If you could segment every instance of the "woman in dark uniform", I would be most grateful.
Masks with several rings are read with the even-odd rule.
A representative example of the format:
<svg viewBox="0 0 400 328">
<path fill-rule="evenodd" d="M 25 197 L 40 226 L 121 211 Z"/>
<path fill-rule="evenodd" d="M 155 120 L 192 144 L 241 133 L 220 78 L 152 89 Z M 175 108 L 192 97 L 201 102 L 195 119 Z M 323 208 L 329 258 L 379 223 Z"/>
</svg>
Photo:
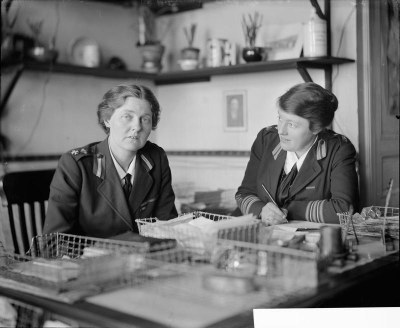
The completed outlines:
<svg viewBox="0 0 400 328">
<path fill-rule="evenodd" d="M 160 111 L 159 103 L 150 89 L 140 85 L 119 85 L 106 92 L 97 110 L 98 122 L 108 136 L 105 140 L 74 149 L 62 155 L 51 185 L 49 201 L 43 233 L 60 232 L 97 237 L 109 237 L 129 231 L 138 231 L 134 219 L 141 218 L 156 217 L 162 220 L 167 220 L 178 216 L 174 203 L 175 198 L 171 183 L 171 173 L 167 157 L 163 149 L 147 140 L 151 132 L 155 129 L 159 121 Z"/>
<path fill-rule="evenodd" d="M 252 146 L 250 159 L 248 163 L 243 181 L 236 194 L 236 201 L 243 214 L 253 213 L 268 225 L 284 223 L 288 220 L 304 220 L 322 223 L 339 223 L 337 213 L 347 211 L 352 207 L 357 210 L 359 197 L 358 192 L 358 179 L 356 171 L 356 152 L 354 146 L 347 138 L 328 129 L 332 122 L 338 105 L 338 100 L 331 92 L 314 83 L 302 83 L 293 87 L 278 99 L 278 125 L 268 127 L 261 130 Z"/>
</svg>

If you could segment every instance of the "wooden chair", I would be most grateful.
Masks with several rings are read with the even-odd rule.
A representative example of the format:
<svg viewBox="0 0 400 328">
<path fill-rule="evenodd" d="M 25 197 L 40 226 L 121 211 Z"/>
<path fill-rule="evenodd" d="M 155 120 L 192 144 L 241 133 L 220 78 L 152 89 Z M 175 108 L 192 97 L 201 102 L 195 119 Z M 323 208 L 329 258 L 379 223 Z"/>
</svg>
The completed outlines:
<svg viewBox="0 0 400 328">
<path fill-rule="evenodd" d="M 12 244 L 14 248 L 14 252 L 18 254 L 26 254 L 29 248 L 32 237 L 42 234 L 42 230 L 49 196 L 49 189 L 55 170 L 51 169 L 49 170 L 27 171 L 6 173 L 0 180 L 0 194 L 1 206 L 0 208 L 1 220 L 0 224 L 3 228 L 4 239 L 6 240 L 6 247 L 9 249 L 7 242 Z"/>
</svg>

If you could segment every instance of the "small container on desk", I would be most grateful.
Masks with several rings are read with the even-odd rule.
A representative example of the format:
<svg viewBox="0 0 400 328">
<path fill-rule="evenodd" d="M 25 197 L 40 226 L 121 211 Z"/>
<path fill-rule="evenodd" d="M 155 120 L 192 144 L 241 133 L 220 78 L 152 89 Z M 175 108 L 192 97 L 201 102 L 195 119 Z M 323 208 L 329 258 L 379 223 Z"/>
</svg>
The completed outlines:
<svg viewBox="0 0 400 328">
<path fill-rule="evenodd" d="M 205 288 L 226 293 L 239 293 L 238 288 L 243 287 L 242 294 L 249 293 L 249 291 L 257 291 L 278 292 L 281 296 L 299 289 L 318 286 L 319 272 L 319 254 L 316 252 L 312 252 L 296 249 L 243 241 L 227 239 L 219 239 L 214 249 L 211 263 L 215 268 L 214 272 L 210 272 L 204 276 L 204 280 Z M 238 277 L 242 280 L 244 285 L 237 285 Z M 221 286 L 216 283 L 226 286 L 225 290 L 221 290 Z M 233 285 L 237 286 L 235 290 L 232 290 Z"/>
</svg>

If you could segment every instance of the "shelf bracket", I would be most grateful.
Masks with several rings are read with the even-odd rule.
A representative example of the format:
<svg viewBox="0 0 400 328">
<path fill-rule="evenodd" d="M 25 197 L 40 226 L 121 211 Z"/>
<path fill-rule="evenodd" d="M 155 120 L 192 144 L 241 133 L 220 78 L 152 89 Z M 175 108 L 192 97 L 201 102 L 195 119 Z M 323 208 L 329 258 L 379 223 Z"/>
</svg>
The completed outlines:
<svg viewBox="0 0 400 328">
<path fill-rule="evenodd" d="M 325 88 L 328 90 L 332 91 L 332 66 L 330 65 L 309 65 L 310 67 L 308 68 L 323 69 L 324 69 L 325 75 Z M 305 82 L 313 82 L 313 81 L 305 65 L 298 64 L 296 68 L 301 76 Z"/>
<path fill-rule="evenodd" d="M 332 76 L 332 66 L 331 66 L 324 68 L 325 72 L 325 88 L 330 91 L 332 91 L 332 83 L 333 85 Z"/>
<path fill-rule="evenodd" d="M 3 100 L 1 101 L 0 108 L 0 117 L 4 110 L 10 96 L 22 73 L 24 69 L 24 65 L 22 64 L 20 65 L 19 65 L 15 74 L 5 92 Z"/>
<path fill-rule="evenodd" d="M 311 77 L 306 68 L 306 67 L 300 65 L 296 65 L 298 66 L 296 67 L 299 73 L 305 82 L 313 82 L 312 78 Z"/>
</svg>

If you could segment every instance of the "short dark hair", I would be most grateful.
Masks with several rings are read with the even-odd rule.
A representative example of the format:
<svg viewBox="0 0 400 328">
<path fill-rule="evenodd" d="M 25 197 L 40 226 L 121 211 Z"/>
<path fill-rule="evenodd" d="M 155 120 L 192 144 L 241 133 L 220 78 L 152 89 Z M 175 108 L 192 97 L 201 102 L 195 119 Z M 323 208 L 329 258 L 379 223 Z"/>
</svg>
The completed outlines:
<svg viewBox="0 0 400 328">
<path fill-rule="evenodd" d="M 278 106 L 284 111 L 299 116 L 308 120 L 310 124 L 310 130 L 313 131 L 320 129 L 324 129 L 332 123 L 334 116 L 334 114 L 338 107 L 338 101 L 335 95 L 331 92 L 317 84 L 312 82 L 306 82 L 304 83 L 298 84 L 289 89 L 288 91 L 278 98 Z"/>
<path fill-rule="evenodd" d="M 126 98 L 131 97 L 146 100 L 149 104 L 151 109 L 152 115 L 152 129 L 155 130 L 159 121 L 160 117 L 160 107 L 158 101 L 152 91 L 148 88 L 142 85 L 119 85 L 114 87 L 105 93 L 101 102 L 98 106 L 97 113 L 98 119 L 98 123 L 107 134 L 109 133 L 109 129 L 104 122 L 109 120 L 116 109 L 122 106 L 125 102 Z"/>
</svg>

